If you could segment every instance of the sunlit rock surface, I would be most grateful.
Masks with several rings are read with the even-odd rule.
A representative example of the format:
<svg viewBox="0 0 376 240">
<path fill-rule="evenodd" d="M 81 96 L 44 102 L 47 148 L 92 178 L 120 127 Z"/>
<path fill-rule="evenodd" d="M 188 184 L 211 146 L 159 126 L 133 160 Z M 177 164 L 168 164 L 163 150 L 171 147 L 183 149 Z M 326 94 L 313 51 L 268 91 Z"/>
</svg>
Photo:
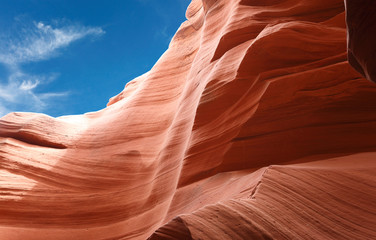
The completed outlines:
<svg viewBox="0 0 376 240">
<path fill-rule="evenodd" d="M 110 100 L 108 107 L 95 113 L 55 118 L 33 113 L 12 113 L 0 119 L 0 240 L 23 239 L 91 239 L 95 240 L 126 239 L 267 239 L 375 239 L 376 153 L 376 85 L 364 78 L 350 66 L 347 60 L 345 10 L 343 0 L 193 0 L 186 12 L 187 21 L 183 23 L 172 40 L 169 48 L 149 72 L 128 83 L 123 92 Z"/>
</svg>

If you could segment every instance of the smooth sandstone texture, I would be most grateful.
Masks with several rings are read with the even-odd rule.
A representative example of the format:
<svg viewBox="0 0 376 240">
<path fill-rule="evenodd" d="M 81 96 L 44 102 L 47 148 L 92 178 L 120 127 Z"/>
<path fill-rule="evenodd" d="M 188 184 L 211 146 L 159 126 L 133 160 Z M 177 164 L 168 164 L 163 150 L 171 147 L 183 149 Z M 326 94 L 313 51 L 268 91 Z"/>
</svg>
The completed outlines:
<svg viewBox="0 0 376 240">
<path fill-rule="evenodd" d="M 126 239 L 256 239 L 376 239 L 376 191 L 376 85 L 365 79 L 349 65 L 347 60 L 345 10 L 343 0 L 193 0 L 187 10 L 187 21 L 183 23 L 172 40 L 169 48 L 150 71 L 128 83 L 123 92 L 111 99 L 107 108 L 93 113 L 55 118 L 40 114 L 26 113 L 12 113 L 0 119 L 0 240 L 25 239 L 91 239 L 95 240 Z"/>
<path fill-rule="evenodd" d="M 346 4 L 346 14 L 348 30 L 348 58 L 351 65 L 364 76 L 371 81 L 376 82 L 376 30 L 376 1 L 370 0 L 345 0 Z"/>
</svg>

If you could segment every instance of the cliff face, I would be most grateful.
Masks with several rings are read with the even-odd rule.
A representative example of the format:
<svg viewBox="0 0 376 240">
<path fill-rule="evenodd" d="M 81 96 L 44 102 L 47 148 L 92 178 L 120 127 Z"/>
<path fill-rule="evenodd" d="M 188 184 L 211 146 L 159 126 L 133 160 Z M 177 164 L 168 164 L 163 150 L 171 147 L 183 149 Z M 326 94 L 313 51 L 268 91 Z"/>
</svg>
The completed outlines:
<svg viewBox="0 0 376 240">
<path fill-rule="evenodd" d="M 0 119 L 0 239 L 147 239 L 229 239 L 371 239 L 376 237 L 375 225 L 376 167 L 376 86 L 365 79 L 349 65 L 347 58 L 345 12 L 343 0 L 217 0 L 193 0 L 186 12 L 187 21 L 182 24 L 165 53 L 149 72 L 131 81 L 119 95 L 111 99 L 107 108 L 94 113 L 56 118 L 30 113 L 14 113 Z"/>
<path fill-rule="evenodd" d="M 376 43 L 376 16 L 375 12 L 376 6 L 376 1 L 368 0 L 363 0 L 359 1 L 353 0 L 346 0 L 346 15 L 348 30 L 348 60 L 353 67 L 369 80 L 376 82 Z"/>
</svg>

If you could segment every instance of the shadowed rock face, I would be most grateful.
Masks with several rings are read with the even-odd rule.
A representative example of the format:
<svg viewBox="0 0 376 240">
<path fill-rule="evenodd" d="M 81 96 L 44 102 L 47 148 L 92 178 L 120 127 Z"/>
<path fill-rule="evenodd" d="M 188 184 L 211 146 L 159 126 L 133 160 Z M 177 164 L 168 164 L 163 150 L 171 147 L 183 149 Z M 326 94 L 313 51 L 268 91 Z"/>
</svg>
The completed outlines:
<svg viewBox="0 0 376 240">
<path fill-rule="evenodd" d="M 365 79 L 349 65 L 347 60 L 345 10 L 343 0 L 225 0 L 210 1 L 193 0 L 187 10 L 187 21 L 183 23 L 172 40 L 169 48 L 150 71 L 128 83 L 120 94 L 112 98 L 106 108 L 98 112 L 75 116 L 52 118 L 42 114 L 12 113 L 0 119 L 0 239 L 94 239 L 260 239 L 376 239 L 375 223 L 376 169 L 376 85 Z"/>
<path fill-rule="evenodd" d="M 370 0 L 346 0 L 346 16 L 348 31 L 348 56 L 350 64 L 359 72 L 368 79 L 376 83 L 376 30 L 376 1 Z"/>
</svg>

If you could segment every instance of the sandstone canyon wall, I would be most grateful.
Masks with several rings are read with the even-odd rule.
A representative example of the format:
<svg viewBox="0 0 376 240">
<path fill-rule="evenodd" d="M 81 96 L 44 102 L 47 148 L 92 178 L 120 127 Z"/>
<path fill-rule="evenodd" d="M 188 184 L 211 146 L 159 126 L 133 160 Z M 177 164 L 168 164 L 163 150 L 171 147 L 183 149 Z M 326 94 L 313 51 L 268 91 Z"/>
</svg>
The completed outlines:
<svg viewBox="0 0 376 240">
<path fill-rule="evenodd" d="M 88 239 L 99 240 L 122 239 L 245 239 L 375 239 L 376 153 L 376 85 L 364 78 L 350 66 L 347 60 L 345 12 L 344 0 L 193 0 L 186 11 L 187 21 L 183 23 L 172 40 L 168 49 L 150 71 L 128 83 L 122 92 L 111 99 L 107 107 L 100 111 L 83 115 L 54 118 L 41 114 L 27 113 L 12 113 L 0 119 L 0 240 L 31 239 Z"/>
<path fill-rule="evenodd" d="M 376 1 L 370 0 L 346 0 L 346 14 L 348 34 L 348 60 L 353 67 L 369 80 L 376 82 L 376 29 Z"/>
</svg>

